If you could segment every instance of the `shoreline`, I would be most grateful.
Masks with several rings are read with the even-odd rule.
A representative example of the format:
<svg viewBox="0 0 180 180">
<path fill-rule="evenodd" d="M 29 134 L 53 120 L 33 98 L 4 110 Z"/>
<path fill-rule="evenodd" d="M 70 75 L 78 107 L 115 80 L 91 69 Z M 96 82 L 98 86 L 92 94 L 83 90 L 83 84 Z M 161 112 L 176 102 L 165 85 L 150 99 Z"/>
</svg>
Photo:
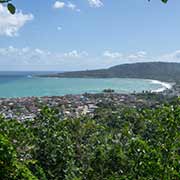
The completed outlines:
<svg viewBox="0 0 180 180">
<path fill-rule="evenodd" d="M 153 84 L 160 84 L 162 87 L 159 88 L 154 90 L 151 90 L 152 93 L 160 93 L 166 90 L 169 90 L 173 88 L 173 87 L 176 83 L 175 82 L 173 83 L 166 82 L 157 80 L 149 79 L 147 80 Z"/>
<path fill-rule="evenodd" d="M 143 79 L 142 77 L 142 80 L 146 80 L 150 84 L 158 84 L 162 86 L 158 88 L 153 90 L 149 90 L 146 92 L 155 93 L 163 93 L 165 91 L 173 89 L 174 85 L 176 85 L 176 83 L 174 82 L 168 82 L 152 79 Z M 104 93 L 102 90 L 101 92 L 91 93 L 85 92 L 78 94 L 71 94 L 57 95 L 53 95 L 43 96 L 45 95 L 39 96 L 24 96 L 20 97 L 22 96 L 12 97 L 0 97 L 0 99 L 13 99 L 30 98 L 35 98 L 52 97 L 62 97 L 67 96 L 71 95 L 69 96 L 74 96 L 88 94 L 104 94 Z M 133 91 L 128 93 L 126 92 L 121 92 L 115 91 L 114 94 L 119 94 L 123 95 L 121 94 L 129 95 L 133 94 Z M 122 79 L 138 79 L 136 78 L 119 78 Z M 137 94 L 140 94 L 144 91 L 142 90 L 141 92 L 137 92 Z"/>
<path fill-rule="evenodd" d="M 152 84 L 160 84 L 162 87 L 159 88 L 154 90 L 149 90 L 149 92 L 156 93 L 162 93 L 164 91 L 172 89 L 173 87 L 176 83 L 174 82 L 167 82 L 154 79 L 134 78 L 119 78 L 122 79 L 139 79 L 146 80 Z M 115 79 L 113 78 L 96 78 L 86 77 L 83 79 Z M 50 78 L 61 79 L 62 77 L 55 77 L 57 76 L 53 77 L 55 76 L 51 77 L 41 77 L 40 75 L 40 78 Z M 132 94 L 132 92 L 128 93 L 124 93 L 125 94 Z M 69 78 L 69 77 L 63 77 L 64 78 L 70 79 Z M 88 92 L 85 92 L 81 94 L 87 93 Z M 104 92 L 100 92 L 97 94 L 102 93 Z M 76 76 L 75 79 L 77 79 Z M 119 93 L 122 94 L 123 94 L 123 93 Z M 117 91 L 116 93 L 118 93 Z M 141 93 L 140 91 L 139 93 Z M 67 93 L 66 95 L 68 95 Z"/>
</svg>

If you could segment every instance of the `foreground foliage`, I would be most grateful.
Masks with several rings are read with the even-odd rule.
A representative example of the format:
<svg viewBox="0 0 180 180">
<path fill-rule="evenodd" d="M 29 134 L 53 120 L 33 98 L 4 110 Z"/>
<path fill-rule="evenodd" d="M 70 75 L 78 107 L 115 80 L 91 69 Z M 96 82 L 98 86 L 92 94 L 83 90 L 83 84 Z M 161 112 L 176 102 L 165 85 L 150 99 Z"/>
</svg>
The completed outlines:
<svg viewBox="0 0 180 180">
<path fill-rule="evenodd" d="M 10 4 L 11 0 L 0 0 L 0 4 L 7 4 L 7 8 L 8 10 L 11 14 L 15 14 L 16 10 L 16 8 L 11 2 Z M 167 0 L 161 0 L 163 3 L 167 3 L 169 1 Z M 151 0 L 147 0 L 149 1 Z"/>
<path fill-rule="evenodd" d="M 98 180 L 106 179 L 111 180 L 144 179 L 167 180 L 180 179 L 180 110 L 179 100 L 171 104 L 163 105 L 159 108 L 151 109 L 119 108 L 120 107 L 102 108 L 98 109 L 94 118 L 82 117 L 82 118 L 62 120 L 58 118 L 58 111 L 44 107 L 38 119 L 22 123 L 15 120 L 7 120 L 2 117 L 0 119 L 0 179 L 21 179 L 60 180 L 64 179 L 69 180 L 83 180 L 87 179 Z"/>
</svg>

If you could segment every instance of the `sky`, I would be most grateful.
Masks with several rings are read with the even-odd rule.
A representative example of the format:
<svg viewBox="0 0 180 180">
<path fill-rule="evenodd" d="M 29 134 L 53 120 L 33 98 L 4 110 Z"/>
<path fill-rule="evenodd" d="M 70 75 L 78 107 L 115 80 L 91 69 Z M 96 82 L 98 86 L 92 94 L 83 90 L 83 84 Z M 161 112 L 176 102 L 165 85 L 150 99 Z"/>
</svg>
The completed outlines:
<svg viewBox="0 0 180 180">
<path fill-rule="evenodd" d="M 5 5 L 0 5 L 0 71 L 47 71 L 51 70 L 60 71 L 68 71 L 92 69 L 107 68 L 118 64 L 153 61 L 180 62 L 180 0 L 169 0 L 168 4 L 164 4 L 159 0 L 151 0 L 151 3 L 146 0 L 57 0 L 34 0 L 28 1 L 12 0 L 13 4 L 17 7 L 17 11 L 15 15 L 11 15 L 7 10 Z"/>
</svg>

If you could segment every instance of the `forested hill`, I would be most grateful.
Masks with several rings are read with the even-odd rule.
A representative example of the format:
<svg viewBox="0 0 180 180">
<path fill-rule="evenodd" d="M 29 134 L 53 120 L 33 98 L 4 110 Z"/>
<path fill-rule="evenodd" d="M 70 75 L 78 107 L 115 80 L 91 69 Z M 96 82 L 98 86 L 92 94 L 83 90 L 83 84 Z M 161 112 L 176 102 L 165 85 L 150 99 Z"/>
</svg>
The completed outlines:
<svg viewBox="0 0 180 180">
<path fill-rule="evenodd" d="M 180 63 L 176 63 L 156 62 L 145 62 L 147 63 L 142 63 L 126 64 L 114 66 L 107 69 L 92 70 L 68 72 L 50 75 L 45 75 L 42 77 L 48 77 L 73 78 L 123 78 L 139 78 L 154 79 L 166 81 L 179 81 L 180 77 Z"/>
</svg>

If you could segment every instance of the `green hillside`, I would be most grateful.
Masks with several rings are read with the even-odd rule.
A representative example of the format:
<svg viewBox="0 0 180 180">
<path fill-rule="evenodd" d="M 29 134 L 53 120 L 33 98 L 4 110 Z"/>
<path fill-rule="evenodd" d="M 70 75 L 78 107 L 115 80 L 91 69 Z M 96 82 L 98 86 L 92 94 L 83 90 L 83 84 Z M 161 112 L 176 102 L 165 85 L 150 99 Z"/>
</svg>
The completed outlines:
<svg viewBox="0 0 180 180">
<path fill-rule="evenodd" d="M 179 81 L 180 77 L 180 63 L 175 63 L 155 62 L 149 62 L 145 63 L 142 63 L 126 64 L 114 66 L 107 69 L 92 70 L 68 72 L 50 75 L 45 75 L 42 77 L 46 77 L 75 78 L 139 78 L 154 79 L 166 81 Z"/>
</svg>

